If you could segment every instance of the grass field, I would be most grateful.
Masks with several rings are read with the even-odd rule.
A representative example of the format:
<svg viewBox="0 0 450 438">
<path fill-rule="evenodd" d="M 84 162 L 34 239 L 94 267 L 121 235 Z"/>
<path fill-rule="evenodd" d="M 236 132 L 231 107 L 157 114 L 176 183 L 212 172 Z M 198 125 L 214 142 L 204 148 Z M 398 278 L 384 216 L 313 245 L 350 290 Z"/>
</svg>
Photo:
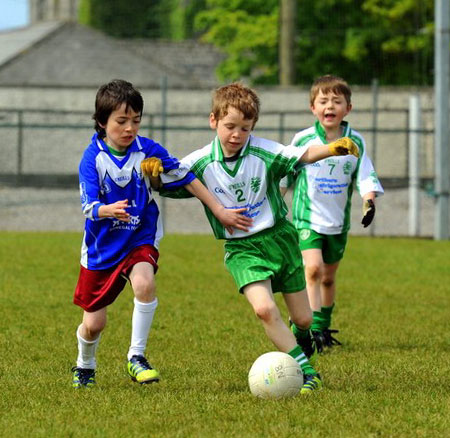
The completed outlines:
<svg viewBox="0 0 450 438">
<path fill-rule="evenodd" d="M 223 267 L 222 244 L 209 236 L 166 236 L 161 247 L 160 271 L 157 276 L 159 305 L 150 337 L 149 358 L 162 374 L 161 383 L 141 387 L 130 381 L 125 372 L 125 358 L 129 342 L 132 305 L 132 293 L 128 286 L 109 310 L 109 319 L 98 350 L 97 388 L 75 392 L 71 387 L 71 372 L 77 355 L 75 332 L 81 317 L 81 310 L 72 304 L 72 294 L 77 279 L 81 235 L 77 233 L 4 233 L 0 234 L 0 389 L 0 437 L 278 437 L 450 437 L 450 243 L 425 240 L 351 237 L 338 277 L 338 304 L 333 322 L 344 345 L 321 357 L 319 367 L 325 382 L 324 390 L 308 398 L 299 396 L 289 400 L 265 401 L 254 398 L 247 388 L 247 372 L 256 357 L 274 348 L 266 339 L 245 298 L 238 295 L 231 278 Z"/>
</svg>

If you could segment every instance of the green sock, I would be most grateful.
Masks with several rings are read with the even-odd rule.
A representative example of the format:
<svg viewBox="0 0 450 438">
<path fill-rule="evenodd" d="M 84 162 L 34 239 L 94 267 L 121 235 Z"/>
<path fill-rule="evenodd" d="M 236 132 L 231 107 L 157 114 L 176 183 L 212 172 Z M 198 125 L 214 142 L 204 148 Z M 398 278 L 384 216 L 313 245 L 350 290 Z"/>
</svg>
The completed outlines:
<svg viewBox="0 0 450 438">
<path fill-rule="evenodd" d="M 322 312 L 320 311 L 313 311 L 313 321 L 311 326 L 311 330 L 314 331 L 320 331 L 324 328 L 325 322 L 325 318 Z"/>
<path fill-rule="evenodd" d="M 312 367 L 302 349 L 298 344 L 296 347 L 287 353 L 291 356 L 298 362 L 302 370 L 303 374 L 309 374 L 307 375 L 313 374 L 317 374 L 313 367 Z"/>
<path fill-rule="evenodd" d="M 321 308 L 321 312 L 323 315 L 323 324 L 322 328 L 329 328 L 331 325 L 331 321 L 333 309 L 335 305 L 334 302 L 332 306 L 322 306 Z"/>
<path fill-rule="evenodd" d="M 300 328 L 293 323 L 292 326 L 292 331 L 297 339 L 304 339 L 308 337 L 309 335 L 309 329 L 304 329 Z"/>
</svg>

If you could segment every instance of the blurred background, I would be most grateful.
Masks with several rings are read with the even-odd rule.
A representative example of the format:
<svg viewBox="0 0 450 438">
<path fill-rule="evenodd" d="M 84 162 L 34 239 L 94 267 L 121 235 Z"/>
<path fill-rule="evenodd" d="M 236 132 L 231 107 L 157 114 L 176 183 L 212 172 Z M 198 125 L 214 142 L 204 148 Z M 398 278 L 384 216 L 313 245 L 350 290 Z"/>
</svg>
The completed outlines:
<svg viewBox="0 0 450 438">
<path fill-rule="evenodd" d="M 262 101 L 262 113 L 254 134 L 288 144 L 296 132 L 311 125 L 314 120 L 309 110 L 309 88 L 315 78 L 328 73 L 343 76 L 352 87 L 353 109 L 346 120 L 365 137 L 368 151 L 387 194 L 378 200 L 376 221 L 368 230 L 360 226 L 361 201 L 355 192 L 352 213 L 352 234 L 387 236 L 417 236 L 448 239 L 448 142 L 443 150 L 437 149 L 436 108 L 446 106 L 436 100 L 436 0 L 245 0 L 142 0 L 133 3 L 123 0 L 0 0 L 0 230 L 67 230 L 82 231 L 84 222 L 79 203 L 77 176 L 78 164 L 93 132 L 92 116 L 96 91 L 100 85 L 114 78 L 125 78 L 141 90 L 145 101 L 144 116 L 140 134 L 154 138 L 179 158 L 211 141 L 213 133 L 208 126 L 211 92 L 216 87 L 234 80 L 241 80 L 256 89 Z M 166 232 L 209 233 L 209 227 L 197 200 L 177 201 L 160 199 Z"/>
</svg>

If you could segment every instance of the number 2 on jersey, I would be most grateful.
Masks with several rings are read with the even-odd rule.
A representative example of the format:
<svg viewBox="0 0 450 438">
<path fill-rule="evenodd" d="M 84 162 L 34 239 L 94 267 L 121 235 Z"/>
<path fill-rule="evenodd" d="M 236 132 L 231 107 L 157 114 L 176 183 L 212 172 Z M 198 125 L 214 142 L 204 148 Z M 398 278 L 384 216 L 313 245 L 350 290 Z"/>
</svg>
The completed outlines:
<svg viewBox="0 0 450 438">
<path fill-rule="evenodd" d="M 246 200 L 244 196 L 243 195 L 243 190 L 241 189 L 237 189 L 235 192 L 237 198 L 237 202 L 242 202 Z"/>
</svg>

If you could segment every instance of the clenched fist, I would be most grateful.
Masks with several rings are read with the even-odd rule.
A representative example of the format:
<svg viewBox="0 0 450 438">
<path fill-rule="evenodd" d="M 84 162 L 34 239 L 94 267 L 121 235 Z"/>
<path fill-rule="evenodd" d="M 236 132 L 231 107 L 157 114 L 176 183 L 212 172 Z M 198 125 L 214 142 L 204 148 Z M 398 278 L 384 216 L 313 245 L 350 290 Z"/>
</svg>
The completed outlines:
<svg viewBox="0 0 450 438">
<path fill-rule="evenodd" d="M 348 155 L 350 154 L 356 156 L 354 157 L 359 157 L 359 150 L 357 146 L 349 137 L 343 137 L 333 142 L 328 144 L 329 150 L 331 154 L 336 156 L 343 155 Z"/>
<path fill-rule="evenodd" d="M 158 177 L 164 170 L 162 163 L 160 159 L 156 157 L 151 157 L 144 159 L 141 163 L 141 167 L 142 171 L 146 176 L 151 177 Z"/>
</svg>

